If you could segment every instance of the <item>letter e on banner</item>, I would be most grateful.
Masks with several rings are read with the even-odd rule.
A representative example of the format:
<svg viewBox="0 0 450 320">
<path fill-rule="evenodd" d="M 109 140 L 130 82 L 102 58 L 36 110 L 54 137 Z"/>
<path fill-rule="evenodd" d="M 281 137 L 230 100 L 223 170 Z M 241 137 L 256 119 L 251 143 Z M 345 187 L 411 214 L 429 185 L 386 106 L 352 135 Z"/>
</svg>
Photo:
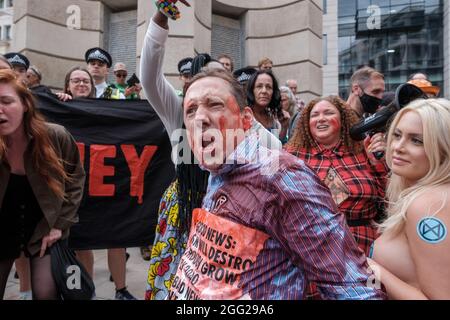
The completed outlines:
<svg viewBox="0 0 450 320">
<path fill-rule="evenodd" d="M 145 146 L 140 158 L 137 154 L 136 149 L 134 145 L 122 145 L 121 148 L 124 154 L 129 168 L 131 172 L 130 192 L 130 196 L 134 197 L 138 197 L 138 203 L 143 204 L 144 184 L 144 180 L 145 172 L 151 160 L 156 152 L 158 148 L 157 146 Z"/>
<path fill-rule="evenodd" d="M 114 196 L 115 192 L 115 185 L 109 184 L 104 184 L 103 180 L 105 176 L 114 176 L 115 172 L 115 168 L 112 166 L 104 166 L 104 158 L 116 158 L 116 146 L 94 145 L 90 145 L 90 161 L 89 184 L 89 195 L 101 197 L 102 196 L 108 197 L 109 196 Z"/>
</svg>

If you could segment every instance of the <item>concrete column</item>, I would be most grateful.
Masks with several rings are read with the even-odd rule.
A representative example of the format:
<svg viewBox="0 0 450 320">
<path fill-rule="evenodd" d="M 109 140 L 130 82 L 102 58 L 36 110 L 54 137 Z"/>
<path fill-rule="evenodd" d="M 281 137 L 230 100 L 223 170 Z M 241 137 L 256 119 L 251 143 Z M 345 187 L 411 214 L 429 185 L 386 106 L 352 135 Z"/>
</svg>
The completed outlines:
<svg viewBox="0 0 450 320">
<path fill-rule="evenodd" d="M 322 47 L 322 3 L 318 0 L 301 0 L 297 1 L 287 0 L 250 0 L 245 2 L 237 0 L 215 0 L 223 5 L 247 9 L 244 15 L 246 35 L 245 39 L 246 65 L 257 66 L 258 61 L 263 57 L 269 57 L 274 63 L 274 71 L 280 83 L 284 84 L 287 79 L 296 79 L 299 84 L 299 94 L 306 102 L 322 94 L 322 64 L 323 60 Z"/>
<path fill-rule="evenodd" d="M 104 45 L 104 25 L 105 7 L 100 1 L 46 0 L 15 0 L 14 5 L 14 39 L 10 50 L 20 52 L 29 58 L 30 62 L 42 70 L 43 76 L 43 83 L 54 89 L 62 89 L 65 75 L 70 68 L 77 65 L 85 66 L 84 55 L 87 48 Z M 75 8 L 80 14 L 80 29 L 70 29 L 69 27 L 73 11 L 67 11 L 71 8 Z"/>
<path fill-rule="evenodd" d="M 338 95 L 339 91 L 339 64 L 338 60 L 339 55 L 338 40 L 338 8 L 337 1 L 327 1 L 327 13 L 323 17 L 323 34 L 327 36 L 327 41 L 326 45 L 327 51 L 327 64 L 323 66 L 323 96 L 334 95 Z"/>
</svg>

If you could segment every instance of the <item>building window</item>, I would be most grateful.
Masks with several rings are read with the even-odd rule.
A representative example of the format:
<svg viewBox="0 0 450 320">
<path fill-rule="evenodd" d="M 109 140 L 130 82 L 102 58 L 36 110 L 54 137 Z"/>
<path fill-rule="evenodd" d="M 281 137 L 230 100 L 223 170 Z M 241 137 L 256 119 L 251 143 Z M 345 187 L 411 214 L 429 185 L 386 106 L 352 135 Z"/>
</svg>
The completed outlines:
<svg viewBox="0 0 450 320">
<path fill-rule="evenodd" d="M 7 3 L 7 7 L 13 7 L 13 0 L 8 0 Z"/>
<path fill-rule="evenodd" d="M 323 14 L 327 14 L 327 0 L 323 0 Z"/>
<path fill-rule="evenodd" d="M 328 63 L 328 51 L 327 38 L 327 34 L 323 34 L 323 65 L 327 65 Z"/>
<path fill-rule="evenodd" d="M 5 0 L 0 0 L 0 9 L 3 9 L 5 6 Z"/>
<path fill-rule="evenodd" d="M 373 67 L 385 75 L 386 91 L 395 91 L 398 86 L 406 82 L 411 74 L 418 72 L 426 73 L 433 84 L 442 88 L 444 76 L 444 55 L 442 43 L 444 38 L 443 13 L 444 2 L 440 0 L 427 1 L 421 0 L 338 0 L 338 33 L 339 55 L 339 93 L 345 99 L 348 95 L 349 78 L 360 66 L 369 66 Z M 369 10 L 369 6 L 374 6 L 377 10 Z M 370 28 L 376 24 L 381 28 Z"/>
<path fill-rule="evenodd" d="M 11 27 L 12 26 L 9 25 L 5 26 L 5 40 L 9 40 L 13 39 L 11 37 Z"/>
</svg>

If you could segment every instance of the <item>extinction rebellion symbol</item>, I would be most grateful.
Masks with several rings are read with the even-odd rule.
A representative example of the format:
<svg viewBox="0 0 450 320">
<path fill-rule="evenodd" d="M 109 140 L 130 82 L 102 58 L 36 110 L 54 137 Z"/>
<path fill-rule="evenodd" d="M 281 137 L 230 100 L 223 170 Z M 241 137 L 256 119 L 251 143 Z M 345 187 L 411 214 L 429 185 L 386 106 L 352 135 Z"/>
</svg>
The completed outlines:
<svg viewBox="0 0 450 320">
<path fill-rule="evenodd" d="M 428 243 L 435 244 L 442 242 L 446 238 L 447 232 L 446 228 L 443 222 L 436 218 L 423 218 L 419 223 L 417 227 L 417 231 L 421 239 Z"/>
</svg>

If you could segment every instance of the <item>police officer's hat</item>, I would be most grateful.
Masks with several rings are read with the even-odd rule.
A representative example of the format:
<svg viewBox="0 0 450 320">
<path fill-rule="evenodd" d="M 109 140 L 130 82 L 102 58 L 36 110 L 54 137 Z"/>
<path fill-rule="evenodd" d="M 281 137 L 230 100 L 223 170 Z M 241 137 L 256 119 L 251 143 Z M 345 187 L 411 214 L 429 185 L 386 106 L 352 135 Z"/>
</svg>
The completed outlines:
<svg viewBox="0 0 450 320">
<path fill-rule="evenodd" d="M 109 69 L 112 65 L 112 58 L 110 54 L 106 51 L 100 48 L 96 47 L 97 48 L 92 48 L 87 50 L 85 54 L 85 60 L 88 64 L 90 60 L 97 60 L 102 62 L 106 64 Z"/>
<path fill-rule="evenodd" d="M 249 81 L 249 80 L 253 74 L 257 72 L 257 70 L 253 68 L 249 67 L 244 67 L 233 72 L 233 76 L 238 80 L 240 84 L 244 84 Z"/>
<path fill-rule="evenodd" d="M 28 70 L 30 63 L 27 57 L 19 53 L 11 52 L 13 53 L 6 53 L 4 56 L 9 62 L 12 66 L 18 65 L 16 66 L 21 66 Z"/>
<path fill-rule="evenodd" d="M 187 57 L 189 58 L 185 58 L 179 61 L 178 66 L 178 68 L 179 74 L 183 75 L 190 74 L 191 71 L 193 58 Z"/>
</svg>

